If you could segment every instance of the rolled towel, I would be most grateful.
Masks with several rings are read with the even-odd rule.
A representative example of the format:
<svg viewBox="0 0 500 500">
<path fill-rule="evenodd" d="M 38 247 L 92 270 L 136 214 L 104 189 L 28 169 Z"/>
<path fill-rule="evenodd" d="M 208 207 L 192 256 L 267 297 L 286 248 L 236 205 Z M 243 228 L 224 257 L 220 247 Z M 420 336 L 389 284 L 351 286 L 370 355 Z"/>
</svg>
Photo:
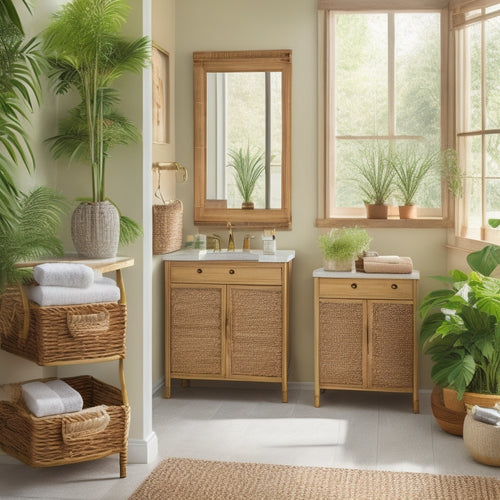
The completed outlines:
<svg viewBox="0 0 500 500">
<path fill-rule="evenodd" d="M 42 286 L 26 287 L 25 290 L 28 299 L 42 306 L 50 306 L 110 302 L 117 302 L 120 298 L 120 290 L 110 278 L 102 278 L 97 282 L 86 288 L 56 287 L 58 286 Z"/>
<path fill-rule="evenodd" d="M 94 270 L 88 266 L 83 264 L 71 263 L 45 263 L 33 267 L 33 274 L 34 278 L 41 286 L 57 286 L 81 288 L 88 288 L 94 281 Z"/>
<path fill-rule="evenodd" d="M 44 383 L 42 382 L 37 381 L 33 382 L 29 382 L 22 385 L 23 397 L 27 407 L 35 416 L 40 417 L 57 414 L 64 413 L 64 405 L 62 400 L 58 394 Z"/>
<path fill-rule="evenodd" d="M 500 425 L 500 412 L 495 408 L 485 408 L 474 405 L 471 410 L 471 413 L 474 419 L 488 424 L 495 425 Z"/>
<path fill-rule="evenodd" d="M 64 381 L 59 379 L 55 379 L 44 383 L 57 394 L 61 399 L 63 403 L 64 409 L 64 413 L 76 412 L 82 410 L 83 406 L 83 400 L 79 392 L 74 389 L 68 384 Z"/>
</svg>

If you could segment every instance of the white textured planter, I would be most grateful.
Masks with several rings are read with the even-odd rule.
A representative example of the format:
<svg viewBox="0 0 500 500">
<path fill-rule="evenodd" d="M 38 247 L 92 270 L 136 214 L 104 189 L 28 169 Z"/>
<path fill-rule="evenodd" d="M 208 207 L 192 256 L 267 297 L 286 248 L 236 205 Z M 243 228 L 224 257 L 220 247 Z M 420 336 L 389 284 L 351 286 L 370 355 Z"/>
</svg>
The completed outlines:
<svg viewBox="0 0 500 500">
<path fill-rule="evenodd" d="M 79 257 L 91 259 L 110 258 L 117 256 L 120 229 L 120 218 L 119 213 L 115 206 L 107 201 L 93 203 L 85 202 L 80 204 L 73 213 L 71 224 L 71 232 L 74 245 Z"/>
<path fill-rule="evenodd" d="M 353 270 L 353 266 L 354 260 L 352 258 L 344 260 L 324 260 L 323 265 L 323 269 L 326 271 L 333 271 L 350 272 Z"/>
</svg>

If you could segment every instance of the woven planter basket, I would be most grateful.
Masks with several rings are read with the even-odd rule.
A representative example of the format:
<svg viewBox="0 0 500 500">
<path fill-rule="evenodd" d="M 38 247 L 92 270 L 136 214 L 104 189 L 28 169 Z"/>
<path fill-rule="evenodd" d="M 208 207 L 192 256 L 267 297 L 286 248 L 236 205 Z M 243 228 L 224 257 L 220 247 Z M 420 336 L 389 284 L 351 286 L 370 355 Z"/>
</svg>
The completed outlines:
<svg viewBox="0 0 500 500">
<path fill-rule="evenodd" d="M 85 361 L 112 357 L 125 358 L 125 342 L 127 311 L 125 303 L 102 303 L 56 306 L 40 306 L 33 302 L 24 300 L 19 288 L 9 288 L 0 297 L 0 347 L 4 350 L 23 357 L 42 365 L 78 360 Z"/>
<path fill-rule="evenodd" d="M 120 216 L 118 211 L 114 205 L 107 201 L 91 203 L 87 202 L 79 204 L 73 213 L 71 223 L 71 233 L 74 246 L 80 257 L 90 259 L 111 258 L 117 255 L 120 232 Z"/>
<path fill-rule="evenodd" d="M 116 453 L 120 453 L 120 477 L 126 477 L 127 449 L 130 415 L 130 407 L 124 404 L 121 391 L 88 375 L 62 379 L 81 394 L 85 408 L 80 412 L 66 413 L 37 418 L 25 407 L 20 384 L 10 384 L 10 392 L 14 394 L 10 401 L 0 400 L 0 446 L 10 455 L 33 467 L 44 467 L 62 465 L 97 459 Z M 50 379 L 39 379 L 45 381 Z"/>
<path fill-rule="evenodd" d="M 153 205 L 153 254 L 156 255 L 168 253 L 178 250 L 182 247 L 183 215 L 183 203 L 179 200 L 175 200 L 174 202 L 161 205 Z"/>
</svg>

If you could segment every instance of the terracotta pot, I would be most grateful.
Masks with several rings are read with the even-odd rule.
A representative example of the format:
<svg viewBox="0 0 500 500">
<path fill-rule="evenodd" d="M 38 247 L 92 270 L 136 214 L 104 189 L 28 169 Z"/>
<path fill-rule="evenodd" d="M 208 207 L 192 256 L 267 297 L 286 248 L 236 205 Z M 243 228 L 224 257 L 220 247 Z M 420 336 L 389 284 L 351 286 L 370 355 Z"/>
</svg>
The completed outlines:
<svg viewBox="0 0 500 500">
<path fill-rule="evenodd" d="M 417 206 L 415 205 L 404 205 L 398 207 L 399 211 L 399 218 L 402 219 L 413 219 L 417 218 Z"/>
<path fill-rule="evenodd" d="M 442 388 L 442 394 L 444 406 L 449 409 L 459 412 L 465 413 L 466 409 L 463 400 L 458 400 L 457 392 L 455 390 L 448 388 Z"/>
<path fill-rule="evenodd" d="M 463 403 L 467 406 L 472 406 L 476 405 L 478 406 L 490 408 L 494 407 L 495 403 L 500 403 L 500 395 L 495 395 L 476 393 L 469 392 L 465 392 L 463 398 Z"/>
<path fill-rule="evenodd" d="M 365 204 L 367 216 L 368 219 L 387 219 L 388 215 L 388 205 L 374 204 Z"/>
<path fill-rule="evenodd" d="M 431 406 L 432 412 L 436 421 L 441 428 L 442 429 L 447 432 L 454 435 L 462 436 L 463 430 L 463 425 L 466 414 L 466 411 L 456 411 L 448 408 L 444 405 L 442 389 L 441 387 L 435 386 L 432 392 L 431 399 Z"/>
<path fill-rule="evenodd" d="M 326 271 L 332 271 L 351 272 L 353 268 L 353 259 L 339 260 L 324 260 L 323 265 L 323 269 Z"/>
</svg>

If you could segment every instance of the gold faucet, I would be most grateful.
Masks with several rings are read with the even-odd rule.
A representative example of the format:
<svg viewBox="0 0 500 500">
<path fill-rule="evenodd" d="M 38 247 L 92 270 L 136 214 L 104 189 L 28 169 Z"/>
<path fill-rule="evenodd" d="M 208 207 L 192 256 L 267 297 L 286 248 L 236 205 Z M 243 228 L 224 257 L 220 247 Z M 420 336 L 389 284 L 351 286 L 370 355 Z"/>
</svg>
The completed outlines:
<svg viewBox="0 0 500 500">
<path fill-rule="evenodd" d="M 233 236 L 232 227 L 230 222 L 228 222 L 227 226 L 229 230 L 229 238 L 228 245 L 227 247 L 229 251 L 234 250 L 235 250 L 235 245 Z"/>
</svg>

